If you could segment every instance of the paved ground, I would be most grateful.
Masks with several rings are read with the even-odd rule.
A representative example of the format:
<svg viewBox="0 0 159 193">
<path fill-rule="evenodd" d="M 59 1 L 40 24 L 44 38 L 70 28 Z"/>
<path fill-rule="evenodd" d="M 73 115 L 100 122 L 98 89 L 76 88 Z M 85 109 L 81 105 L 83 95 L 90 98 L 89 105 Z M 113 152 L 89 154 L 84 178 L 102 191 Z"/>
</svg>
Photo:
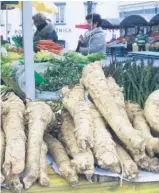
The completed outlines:
<svg viewBox="0 0 159 193">
<path fill-rule="evenodd" d="M 123 61 L 131 58 L 127 57 L 117 57 L 117 61 Z M 111 60 L 112 62 L 112 57 L 111 56 L 107 56 L 107 59 L 106 63 L 109 64 L 110 62 Z M 159 61 L 157 58 L 155 61 L 154 59 L 154 64 L 155 66 L 159 66 Z M 144 62 L 147 63 L 147 59 L 144 59 Z"/>
</svg>

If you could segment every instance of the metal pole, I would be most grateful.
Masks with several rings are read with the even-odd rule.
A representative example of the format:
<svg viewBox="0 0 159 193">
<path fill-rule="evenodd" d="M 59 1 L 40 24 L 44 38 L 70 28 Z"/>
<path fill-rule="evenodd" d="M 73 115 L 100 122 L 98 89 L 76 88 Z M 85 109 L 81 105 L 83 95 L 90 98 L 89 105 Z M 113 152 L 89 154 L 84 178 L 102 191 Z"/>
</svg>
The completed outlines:
<svg viewBox="0 0 159 193">
<path fill-rule="evenodd" d="M 8 6 L 6 4 L 6 39 L 8 42 Z"/>
<path fill-rule="evenodd" d="M 33 37 L 32 20 L 32 8 L 31 1 L 23 1 L 22 4 L 22 17 L 23 35 L 23 44 L 24 54 L 25 72 L 25 87 L 26 97 L 32 100 L 36 99 L 35 98 L 35 86 L 34 69 L 34 63 L 33 46 Z"/>
</svg>

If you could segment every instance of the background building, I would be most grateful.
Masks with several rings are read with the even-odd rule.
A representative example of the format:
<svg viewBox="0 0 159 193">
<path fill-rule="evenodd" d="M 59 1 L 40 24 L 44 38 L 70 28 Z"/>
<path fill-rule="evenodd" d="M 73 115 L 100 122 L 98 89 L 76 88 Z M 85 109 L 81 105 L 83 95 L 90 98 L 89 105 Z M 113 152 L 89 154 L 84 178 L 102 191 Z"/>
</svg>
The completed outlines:
<svg viewBox="0 0 159 193">
<path fill-rule="evenodd" d="M 84 34 L 85 30 L 81 29 L 76 29 L 75 26 L 77 24 L 81 24 L 85 23 L 85 17 L 87 14 L 87 1 L 63 1 L 59 0 L 58 2 L 54 1 L 54 5 L 55 4 L 58 6 L 59 10 L 59 14 L 46 14 L 48 18 L 52 20 L 54 24 L 60 40 L 65 40 L 68 48 L 72 50 L 76 49 L 78 39 L 81 34 Z M 93 11 L 94 13 L 98 13 L 100 14 L 102 18 L 119 18 L 119 5 L 117 1 L 105 1 L 107 2 L 101 1 L 94 1 L 93 4 Z M 10 37 L 17 31 L 21 30 L 21 10 L 19 9 L 16 9 L 8 11 L 8 17 L 10 32 Z M 5 30 L 6 11 L 4 9 L 1 14 L 1 24 L 3 24 L 2 29 L 4 37 L 6 33 Z M 112 35 L 112 31 L 105 31 L 106 40 L 108 41 L 111 39 Z M 118 36 L 119 35 L 119 31 L 115 31 L 114 33 Z M 33 14 L 37 13 L 36 12 L 33 8 Z"/>
<path fill-rule="evenodd" d="M 145 1 L 147 2 L 141 1 L 143 2 L 139 1 L 121 1 L 119 7 L 119 12 L 120 18 L 124 18 L 131 15 L 135 15 L 140 14 L 148 16 L 146 17 L 151 17 L 157 14 L 158 12 L 159 14 L 159 1 Z"/>
<path fill-rule="evenodd" d="M 58 32 L 59 39 L 64 39 L 68 45 L 69 50 L 70 49 L 74 49 L 76 48 L 78 39 L 81 34 L 84 34 L 85 30 L 81 29 L 76 29 L 74 25 L 79 24 L 85 23 L 85 17 L 87 14 L 87 2 L 85 1 L 70 1 L 68 2 L 61 2 L 55 3 L 59 8 L 59 13 L 55 16 L 54 20 L 56 28 L 57 34 Z M 94 2 L 92 8 L 93 6 L 92 12 L 94 13 L 98 13 L 100 14 L 102 18 L 118 18 L 119 16 L 118 6 L 118 2 L 102 2 L 98 1 Z M 110 31 L 105 31 L 106 40 L 110 40 L 112 36 L 112 32 Z M 119 34 L 117 31 L 114 33 Z"/>
</svg>

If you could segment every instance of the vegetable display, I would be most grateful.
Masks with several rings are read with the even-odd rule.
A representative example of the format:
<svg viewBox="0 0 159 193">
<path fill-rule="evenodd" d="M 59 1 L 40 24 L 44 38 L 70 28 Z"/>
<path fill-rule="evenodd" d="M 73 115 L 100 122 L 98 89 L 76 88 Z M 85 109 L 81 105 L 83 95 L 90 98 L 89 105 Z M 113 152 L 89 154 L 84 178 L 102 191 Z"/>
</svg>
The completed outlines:
<svg viewBox="0 0 159 193">
<path fill-rule="evenodd" d="M 135 102 L 139 104 L 143 109 L 146 100 L 147 98 L 154 90 L 159 89 L 159 67 L 153 65 L 153 61 L 149 60 L 147 64 L 142 61 L 138 61 L 127 60 L 120 62 L 113 62 L 108 65 L 103 67 L 103 70 L 106 77 L 111 76 L 115 79 L 118 85 L 123 88 L 124 97 L 126 101 L 130 100 Z"/>
<path fill-rule="evenodd" d="M 78 186 L 79 176 L 85 177 L 90 181 L 94 179 L 101 182 L 109 179 L 107 177 L 95 175 L 96 168 L 102 168 L 118 173 L 123 177 L 130 180 L 138 178 L 140 174 L 140 169 L 155 172 L 159 172 L 159 159 L 158 155 L 159 151 L 158 123 L 159 109 L 159 90 L 154 91 L 158 84 L 155 78 L 152 81 L 152 74 L 157 77 L 152 66 L 148 67 L 138 66 L 128 66 L 129 62 L 120 66 L 102 68 L 99 61 L 88 63 L 85 60 L 85 65 L 80 64 L 81 56 L 72 52 L 66 52 L 58 56 L 50 55 L 52 64 L 50 70 L 50 76 L 45 76 L 48 82 L 43 83 L 43 88 L 53 90 L 60 89 L 61 102 L 49 101 L 44 102 L 39 100 L 31 101 L 21 99 L 16 95 L 6 86 L 1 86 L 1 106 L 2 110 L 1 121 L 1 174 L 0 179 L 8 188 L 14 192 L 20 193 L 23 188 L 27 189 L 37 182 L 42 186 L 46 187 L 50 187 L 51 183 L 47 171 L 46 155 L 48 151 L 57 167 L 61 176 L 72 186 Z M 137 79 L 133 78 L 131 82 L 126 73 L 131 72 L 132 68 L 137 68 L 139 71 L 144 70 L 148 81 L 143 81 L 142 87 L 138 91 L 142 97 L 137 99 L 137 92 L 135 92 L 135 97 L 129 95 L 135 87 L 130 87 L 129 83 L 134 81 L 136 86 L 143 77 L 138 77 L 144 72 L 140 72 Z M 71 69 L 75 68 L 78 74 L 75 74 L 72 81 L 70 74 L 67 74 L 64 68 L 69 66 L 69 73 L 73 73 Z M 124 72 L 122 77 L 117 75 L 122 75 L 123 68 Z M 95 60 L 94 55 L 91 60 Z M 128 81 L 128 86 L 127 86 L 125 81 Z M 153 84 L 153 88 L 149 87 Z M 129 96 L 132 100 L 128 100 Z M 64 74 L 61 75 L 59 71 Z"/>
<path fill-rule="evenodd" d="M 77 84 L 78 83 L 81 76 L 81 70 L 82 70 L 81 66 L 79 66 L 77 62 L 73 62 L 75 61 L 68 57 L 59 56 L 52 59 L 52 65 L 50 65 L 48 69 L 44 72 L 44 78 L 47 81 L 41 84 L 37 84 L 36 87 L 41 91 L 56 91 L 67 85 Z"/>
<path fill-rule="evenodd" d="M 56 55 L 46 50 L 42 50 L 34 54 L 34 58 L 35 62 L 46 62 L 52 60 L 52 58 Z"/>
<path fill-rule="evenodd" d="M 45 50 L 47 50 L 52 53 L 59 55 L 61 52 L 63 48 L 58 44 L 53 42 L 52 40 L 40 40 L 37 45 L 36 47 L 38 51 Z"/>
<path fill-rule="evenodd" d="M 81 79 L 82 69 L 84 65 L 89 63 L 90 62 L 95 62 L 93 61 L 104 59 L 105 56 L 102 53 L 92 54 L 88 56 L 84 56 L 78 53 L 74 52 L 64 52 L 59 56 L 54 56 L 50 62 L 53 65 L 50 65 L 48 69 L 44 72 L 44 78 L 47 81 L 41 84 L 37 84 L 36 87 L 41 91 L 56 91 L 60 89 L 65 86 L 68 86 L 73 85 L 79 83 L 80 77 Z"/>
</svg>

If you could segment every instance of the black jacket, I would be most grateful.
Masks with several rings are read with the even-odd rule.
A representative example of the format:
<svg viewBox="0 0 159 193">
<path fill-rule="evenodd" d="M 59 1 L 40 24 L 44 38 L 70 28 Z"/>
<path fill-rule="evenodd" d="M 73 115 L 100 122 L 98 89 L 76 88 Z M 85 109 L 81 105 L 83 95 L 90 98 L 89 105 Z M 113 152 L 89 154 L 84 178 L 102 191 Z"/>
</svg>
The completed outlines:
<svg viewBox="0 0 159 193">
<path fill-rule="evenodd" d="M 51 40 L 55 42 L 55 43 L 58 42 L 58 37 L 56 32 L 54 28 L 52 23 L 48 21 L 42 24 L 42 25 L 38 27 L 34 35 L 34 42 L 38 42 L 40 40 Z"/>
</svg>

